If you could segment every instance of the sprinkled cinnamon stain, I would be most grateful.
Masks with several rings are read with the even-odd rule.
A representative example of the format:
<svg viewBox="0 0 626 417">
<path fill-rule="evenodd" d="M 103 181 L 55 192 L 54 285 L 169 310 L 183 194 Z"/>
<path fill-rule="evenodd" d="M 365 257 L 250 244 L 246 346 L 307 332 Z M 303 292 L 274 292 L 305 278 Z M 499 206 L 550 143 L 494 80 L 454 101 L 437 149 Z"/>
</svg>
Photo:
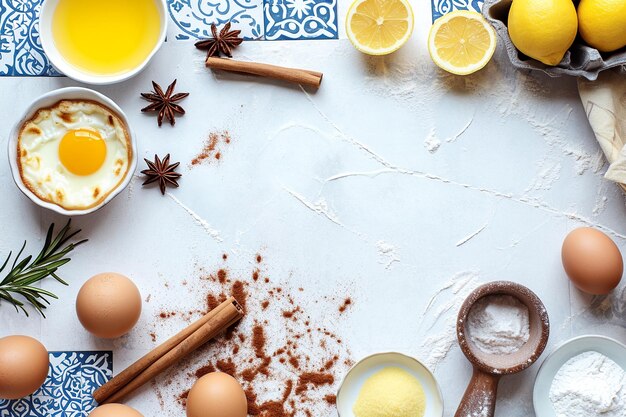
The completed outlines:
<svg viewBox="0 0 626 417">
<path fill-rule="evenodd" d="M 194 157 L 190 163 L 190 168 L 202 164 L 210 164 L 214 161 L 219 162 L 223 155 L 224 150 L 231 142 L 231 137 L 229 131 L 223 131 L 221 132 L 214 132 L 210 133 L 203 146 L 202 150 Z"/>
<path fill-rule="evenodd" d="M 338 311 L 335 296 L 322 297 L 315 303 L 326 303 L 325 314 L 321 317 L 312 317 L 307 311 L 303 287 L 291 288 L 284 279 L 270 278 L 271 270 L 264 266 L 264 278 L 260 278 L 259 266 L 264 258 L 258 253 L 253 258 L 252 268 L 248 272 L 230 268 L 225 262 L 230 262 L 232 257 L 219 254 L 220 267 L 211 272 L 200 267 L 196 278 L 186 276 L 187 285 L 177 284 L 180 289 L 186 289 L 193 298 L 204 294 L 201 307 L 194 309 L 178 311 L 178 320 L 193 321 L 217 306 L 228 297 L 233 296 L 245 307 L 246 315 L 242 321 L 221 336 L 211 341 L 159 377 L 159 389 L 175 401 L 165 401 L 162 412 L 177 416 L 186 405 L 185 394 L 197 379 L 210 372 L 220 371 L 232 374 L 242 385 L 249 401 L 249 415 L 255 417 L 298 417 L 331 415 L 335 406 L 328 399 L 337 391 L 337 378 L 345 373 L 352 362 L 349 350 L 340 343 L 341 338 L 331 329 L 320 325 L 328 315 L 332 315 L 332 323 L 340 321 L 343 314 Z M 171 337 L 171 328 L 165 335 L 154 332 L 160 338 Z M 166 314 L 161 323 L 172 318 Z M 276 388 L 276 382 L 280 384 L 280 392 Z M 277 286 L 273 281 L 282 283 Z"/>
</svg>

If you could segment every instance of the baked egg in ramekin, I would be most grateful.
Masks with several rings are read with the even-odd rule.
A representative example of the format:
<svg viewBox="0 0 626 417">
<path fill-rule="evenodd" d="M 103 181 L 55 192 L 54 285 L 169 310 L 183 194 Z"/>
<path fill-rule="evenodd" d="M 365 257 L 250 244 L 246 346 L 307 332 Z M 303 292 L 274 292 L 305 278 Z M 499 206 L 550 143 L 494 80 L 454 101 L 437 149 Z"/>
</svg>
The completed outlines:
<svg viewBox="0 0 626 417">
<path fill-rule="evenodd" d="M 40 206 L 65 215 L 80 215 L 90 213 L 105 205 L 128 185 L 136 168 L 137 156 L 135 140 L 127 119 L 121 109 L 109 98 L 92 90 L 76 87 L 69 87 L 50 92 L 36 99 L 28 108 L 12 130 L 8 144 L 9 162 L 15 182 L 20 190 L 34 202 Z"/>
</svg>

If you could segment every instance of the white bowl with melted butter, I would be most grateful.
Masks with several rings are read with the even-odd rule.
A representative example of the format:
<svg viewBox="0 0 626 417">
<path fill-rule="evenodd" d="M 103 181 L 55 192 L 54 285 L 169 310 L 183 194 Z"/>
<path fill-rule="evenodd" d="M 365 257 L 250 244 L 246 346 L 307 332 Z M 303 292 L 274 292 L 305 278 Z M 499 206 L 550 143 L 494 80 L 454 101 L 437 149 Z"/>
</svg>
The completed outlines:
<svg viewBox="0 0 626 417">
<path fill-rule="evenodd" d="M 36 204 L 64 215 L 82 215 L 94 212 L 109 202 L 127 186 L 132 179 L 137 163 L 136 141 L 125 114 L 112 100 L 95 91 L 78 87 L 69 87 L 47 93 L 32 102 L 12 129 L 8 143 L 9 162 L 14 180 L 19 189 Z"/>
<path fill-rule="evenodd" d="M 42 5 L 39 17 L 39 31 L 43 49 L 56 69 L 70 78 L 86 83 L 99 85 L 116 83 L 129 79 L 144 69 L 166 39 L 168 16 L 166 0 L 45 0 Z"/>
</svg>

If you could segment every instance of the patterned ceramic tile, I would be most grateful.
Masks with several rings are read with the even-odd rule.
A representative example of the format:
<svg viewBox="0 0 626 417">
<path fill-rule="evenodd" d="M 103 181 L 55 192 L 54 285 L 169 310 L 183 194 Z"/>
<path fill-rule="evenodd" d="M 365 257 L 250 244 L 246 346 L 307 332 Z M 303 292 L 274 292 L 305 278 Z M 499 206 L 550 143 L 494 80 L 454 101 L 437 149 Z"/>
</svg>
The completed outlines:
<svg viewBox="0 0 626 417">
<path fill-rule="evenodd" d="M 42 387 L 31 396 L 18 400 L 0 400 L 0 417 L 86 417 L 96 407 L 91 396 L 94 391 L 112 377 L 112 352 L 50 352 L 50 367 L 48 377 Z"/>
<path fill-rule="evenodd" d="M 432 0 L 432 18 L 433 22 L 440 17 L 445 14 L 452 11 L 457 10 L 470 10 L 474 11 L 481 12 L 484 0 Z"/>
<path fill-rule="evenodd" d="M 211 37 L 210 26 L 213 22 L 220 27 L 230 20 L 236 29 L 242 30 L 242 35 L 247 39 L 281 40 L 288 39 L 334 39 L 338 38 L 337 19 L 337 0 L 167 0 L 168 11 L 171 18 L 169 35 L 179 40 L 186 40 Z M 41 47 L 38 29 L 38 15 L 42 0 L 0 0 L 0 75 L 35 76 L 59 75 L 50 64 Z M 432 0 L 441 3 L 446 1 Z"/>
<path fill-rule="evenodd" d="M 265 39 L 270 40 L 317 39 L 334 39 L 338 38 L 337 13 L 337 0 L 264 0 Z"/>
<path fill-rule="evenodd" d="M 38 30 L 38 16 L 40 7 L 43 0 L 0 0 L 0 75 L 22 75 L 26 76 L 57 75 L 44 54 L 40 42 Z"/>
<path fill-rule="evenodd" d="M 242 36 L 248 39 L 261 39 L 263 35 L 263 0 L 167 0 L 168 8 L 175 29 L 176 39 L 184 40 L 189 39 L 206 38 L 211 36 L 210 26 L 213 22 L 219 27 L 231 20 L 234 28 L 242 30 Z"/>
</svg>

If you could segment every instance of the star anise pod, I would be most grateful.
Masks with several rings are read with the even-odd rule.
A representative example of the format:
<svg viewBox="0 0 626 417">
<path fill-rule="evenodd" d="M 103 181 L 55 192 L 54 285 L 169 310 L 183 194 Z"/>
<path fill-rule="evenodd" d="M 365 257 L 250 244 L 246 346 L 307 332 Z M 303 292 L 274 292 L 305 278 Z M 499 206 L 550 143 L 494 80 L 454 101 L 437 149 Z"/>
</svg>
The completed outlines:
<svg viewBox="0 0 626 417">
<path fill-rule="evenodd" d="M 225 55 L 229 57 L 232 57 L 231 51 L 242 43 L 243 39 L 239 37 L 241 30 L 236 30 L 230 31 L 231 24 L 229 21 L 218 34 L 216 25 L 212 23 L 211 28 L 213 38 L 202 40 L 195 43 L 196 48 L 208 51 L 207 57 Z"/>
<path fill-rule="evenodd" d="M 179 187 L 177 180 L 183 175 L 174 171 L 181 164 L 177 162 L 169 165 L 170 157 L 168 153 L 162 161 L 155 153 L 154 161 L 150 161 L 144 158 L 148 168 L 140 172 L 148 177 L 147 178 L 142 185 L 146 185 L 158 181 L 160 190 L 163 195 L 165 194 L 166 186 Z"/>
<path fill-rule="evenodd" d="M 162 124 L 163 118 L 167 118 L 173 127 L 175 124 L 175 114 L 178 113 L 184 116 L 185 110 L 179 105 L 175 103 L 187 97 L 190 93 L 179 93 L 172 95 L 177 81 L 176 79 L 168 87 L 164 93 L 162 89 L 156 82 L 152 81 L 154 91 L 149 93 L 141 93 L 141 96 L 152 103 L 146 107 L 141 109 L 142 112 L 148 112 L 155 111 L 159 113 L 157 119 L 159 128 Z"/>
</svg>

